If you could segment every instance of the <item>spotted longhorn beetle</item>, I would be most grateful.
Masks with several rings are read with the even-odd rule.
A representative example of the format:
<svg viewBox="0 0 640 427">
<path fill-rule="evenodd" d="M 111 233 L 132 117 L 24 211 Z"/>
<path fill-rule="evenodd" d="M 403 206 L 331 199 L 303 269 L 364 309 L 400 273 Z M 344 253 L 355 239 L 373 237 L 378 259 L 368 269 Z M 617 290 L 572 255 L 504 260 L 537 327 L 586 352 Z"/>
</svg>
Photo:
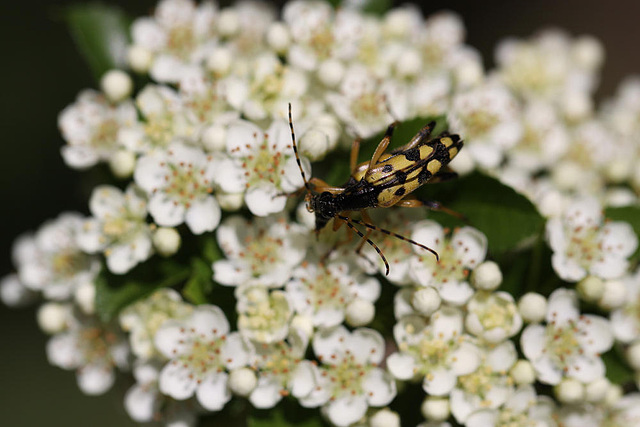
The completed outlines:
<svg viewBox="0 0 640 427">
<path fill-rule="evenodd" d="M 459 135 L 444 133 L 437 137 L 430 137 L 435 125 L 433 121 L 424 126 L 408 143 L 386 154 L 394 130 L 398 123 L 394 122 L 390 125 L 370 160 L 356 165 L 360 142 L 357 138 L 353 145 L 350 159 L 351 175 L 348 181 L 341 187 L 334 187 L 317 178 L 307 179 L 303 170 L 297 148 L 291 112 L 291 104 L 289 104 L 289 125 L 291 130 L 294 153 L 307 191 L 305 198 L 308 212 L 315 212 L 315 231 L 319 232 L 332 219 L 338 219 L 344 222 L 357 234 L 374 248 L 385 264 L 387 276 L 389 272 L 389 264 L 379 247 L 368 238 L 369 232 L 375 230 L 408 242 L 431 252 L 439 259 L 436 251 L 413 240 L 374 225 L 365 210 L 369 208 L 398 206 L 405 207 L 419 207 L 424 206 L 432 210 L 443 211 L 456 216 L 461 215 L 442 206 L 438 202 L 419 200 L 411 193 L 426 182 L 444 181 L 457 175 L 447 169 L 447 165 L 457 154 L 464 144 Z M 364 221 L 351 218 L 342 212 L 360 211 Z M 358 224 L 370 229 L 365 235 L 353 225 Z M 334 230 L 341 225 L 334 222 Z"/>
</svg>

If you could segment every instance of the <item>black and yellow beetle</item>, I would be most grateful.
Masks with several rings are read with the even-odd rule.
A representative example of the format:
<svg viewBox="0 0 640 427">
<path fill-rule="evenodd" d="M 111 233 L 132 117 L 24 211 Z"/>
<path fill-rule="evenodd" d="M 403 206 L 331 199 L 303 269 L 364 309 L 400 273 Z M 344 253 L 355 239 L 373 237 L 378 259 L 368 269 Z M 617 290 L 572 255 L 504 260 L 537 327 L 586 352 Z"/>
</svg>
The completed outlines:
<svg viewBox="0 0 640 427">
<path fill-rule="evenodd" d="M 371 245 L 383 260 L 387 276 L 389 272 L 389 264 L 377 245 L 355 227 L 353 223 L 390 235 L 418 246 L 431 252 L 439 259 L 437 252 L 411 239 L 373 225 L 365 210 L 370 208 L 400 206 L 405 207 L 419 207 L 424 206 L 430 209 L 444 211 L 457 216 L 459 214 L 441 206 L 438 202 L 419 200 L 410 193 L 428 181 L 441 181 L 454 177 L 455 173 L 447 170 L 447 166 L 463 146 L 463 142 L 458 135 L 445 133 L 432 139 L 431 134 L 435 126 L 435 122 L 431 122 L 425 126 L 406 144 L 386 154 L 397 121 L 391 124 L 376 149 L 370 161 L 356 164 L 359 148 L 359 139 L 354 142 L 351 154 L 351 177 L 342 187 L 334 187 L 317 178 L 307 179 L 301 165 L 296 143 L 291 111 L 291 104 L 289 104 L 289 122 L 295 156 L 307 191 L 306 199 L 308 211 L 315 213 L 315 231 L 319 232 L 333 218 L 344 222 L 365 241 Z M 351 211 L 360 211 L 364 221 L 357 220 L 341 213 Z"/>
</svg>

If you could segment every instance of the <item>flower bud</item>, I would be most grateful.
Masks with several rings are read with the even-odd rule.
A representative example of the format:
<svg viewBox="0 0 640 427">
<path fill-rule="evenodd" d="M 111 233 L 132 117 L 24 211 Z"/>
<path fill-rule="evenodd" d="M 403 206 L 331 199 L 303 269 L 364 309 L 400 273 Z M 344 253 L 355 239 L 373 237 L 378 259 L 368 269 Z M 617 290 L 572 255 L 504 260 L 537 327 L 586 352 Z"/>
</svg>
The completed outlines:
<svg viewBox="0 0 640 427">
<path fill-rule="evenodd" d="M 234 394 L 245 397 L 249 395 L 255 388 L 257 384 L 257 378 L 255 372 L 249 368 L 243 367 L 244 368 L 239 368 L 232 371 L 229 376 L 229 387 Z"/>
<path fill-rule="evenodd" d="M 91 282 L 86 282 L 79 285 L 76 289 L 74 293 L 74 298 L 76 302 L 82 311 L 86 314 L 93 314 L 95 311 L 95 301 L 96 291 L 95 284 Z"/>
<path fill-rule="evenodd" d="M 244 200 L 244 193 L 223 193 L 222 192 L 215 194 L 220 206 L 223 210 L 231 212 L 239 210 L 243 206 Z"/>
<path fill-rule="evenodd" d="M 131 77 L 125 72 L 121 70 L 114 69 L 106 72 L 102 77 L 100 81 L 100 85 L 102 90 L 108 99 L 112 102 L 117 103 L 127 98 L 132 94 L 133 84 Z"/>
<path fill-rule="evenodd" d="M 636 371 L 640 371 L 640 341 L 638 341 L 633 344 L 627 348 L 626 353 L 626 357 L 628 362 L 632 369 Z"/>
<path fill-rule="evenodd" d="M 277 53 L 281 54 L 285 52 L 288 48 L 291 42 L 291 37 L 289 33 L 288 28 L 283 23 L 278 22 L 271 24 L 267 32 L 266 39 L 268 45 Z"/>
<path fill-rule="evenodd" d="M 301 315 L 295 315 L 291 321 L 290 327 L 298 330 L 305 334 L 306 337 L 309 338 L 313 336 L 314 326 L 312 320 L 309 316 Z"/>
<path fill-rule="evenodd" d="M 601 66 L 604 59 L 604 49 L 601 42 L 597 39 L 591 36 L 581 36 L 575 42 L 572 50 L 573 58 L 580 67 L 591 70 Z"/>
<path fill-rule="evenodd" d="M 400 417 L 398 413 L 387 408 L 383 408 L 375 413 L 369 420 L 369 427 L 400 427 L 401 425 Z"/>
<path fill-rule="evenodd" d="M 321 82 L 326 86 L 330 88 L 336 87 L 341 81 L 343 77 L 345 72 L 345 68 L 343 64 L 339 61 L 335 59 L 331 59 L 321 63 L 318 70 L 318 77 Z"/>
<path fill-rule="evenodd" d="M 535 371 L 532 365 L 529 361 L 524 359 L 519 359 L 510 370 L 510 374 L 514 381 L 516 385 L 529 384 L 533 384 L 535 381 Z"/>
<path fill-rule="evenodd" d="M 132 70 L 138 73 L 147 73 L 151 66 L 153 59 L 153 55 L 150 51 L 145 48 L 141 46 L 134 45 L 129 48 L 127 56 L 128 56 L 128 62 Z"/>
<path fill-rule="evenodd" d="M 66 328 L 69 311 L 68 307 L 62 304 L 53 302 L 48 302 L 39 307 L 37 314 L 37 321 L 39 326 L 45 333 L 52 334 L 58 333 L 62 331 Z"/>
<path fill-rule="evenodd" d="M 441 299 L 438 292 L 435 288 L 431 287 L 425 287 L 427 288 L 420 289 L 414 293 L 412 298 L 411 303 L 415 310 L 424 315 L 429 316 L 435 312 L 439 308 L 441 304 Z"/>
<path fill-rule="evenodd" d="M 603 295 L 605 287 L 604 286 L 604 282 L 598 277 L 589 275 L 583 279 L 577 284 L 576 289 L 583 300 L 587 302 L 595 302 L 599 300 Z"/>
<path fill-rule="evenodd" d="M 363 326 L 369 324 L 373 320 L 375 313 L 375 307 L 371 302 L 360 298 L 357 298 L 347 305 L 345 313 L 346 323 L 353 327 Z"/>
<path fill-rule="evenodd" d="M 221 10 L 217 21 L 218 25 L 217 29 L 221 36 L 231 36 L 237 33 L 240 28 L 240 23 L 238 15 L 236 11 L 230 8 Z"/>
<path fill-rule="evenodd" d="M 228 48 L 222 47 L 216 47 L 207 58 L 206 65 L 207 69 L 219 75 L 226 75 L 230 69 L 233 60 L 231 52 Z"/>
<path fill-rule="evenodd" d="M 534 323 L 540 322 L 546 317 L 547 301 L 542 295 L 536 293 L 530 292 L 521 297 L 518 303 L 518 309 L 522 317 L 525 322 Z"/>
<path fill-rule="evenodd" d="M 609 390 L 610 382 L 605 378 L 600 378 L 590 383 L 585 386 L 585 400 L 592 403 L 597 403 L 603 401 L 606 397 Z"/>
<path fill-rule="evenodd" d="M 37 294 L 30 289 L 24 286 L 19 280 L 16 274 L 11 274 L 1 279 L 0 284 L 0 300 L 6 305 L 12 307 L 21 307 L 33 302 L 36 298 Z"/>
<path fill-rule="evenodd" d="M 576 380 L 571 378 L 564 378 L 559 384 L 554 387 L 554 391 L 559 401 L 566 404 L 570 404 L 577 403 L 583 400 L 585 395 L 585 390 L 583 384 Z"/>
<path fill-rule="evenodd" d="M 604 402 L 606 406 L 611 406 L 618 402 L 618 401 L 623 395 L 623 390 L 620 385 L 614 384 L 609 383 L 609 386 L 605 397 Z"/>
<path fill-rule="evenodd" d="M 474 286 L 478 289 L 490 291 L 498 288 L 502 281 L 502 274 L 498 265 L 492 261 L 483 262 L 475 268 L 472 274 L 471 280 Z"/>
<path fill-rule="evenodd" d="M 211 125 L 204 130 L 201 137 L 203 146 L 207 151 L 212 152 L 218 152 L 226 150 L 226 130 L 224 126 L 218 125 Z"/>
<path fill-rule="evenodd" d="M 421 406 L 421 411 L 423 416 L 427 419 L 433 421 L 444 421 L 449 417 L 450 413 L 450 407 L 448 398 L 444 397 L 428 396 L 423 402 Z"/>
<path fill-rule="evenodd" d="M 181 245 L 181 238 L 179 233 L 174 228 L 164 227 L 160 227 L 154 232 L 152 239 L 156 251 L 161 255 L 167 257 L 176 253 Z"/>
<path fill-rule="evenodd" d="M 408 78 L 416 76 L 422 69 L 422 61 L 420 55 L 416 50 L 412 49 L 408 49 L 400 55 L 395 65 L 397 75 L 401 78 Z"/>
<path fill-rule="evenodd" d="M 113 154 L 109 160 L 109 165 L 112 172 L 117 178 L 124 179 L 128 178 L 132 176 L 135 169 L 136 163 L 136 156 L 134 152 L 126 150 L 118 150 Z"/>
<path fill-rule="evenodd" d="M 621 307 L 626 301 L 627 294 L 626 287 L 622 281 L 618 280 L 609 280 L 604 283 L 604 291 L 602 296 L 598 302 L 599 307 L 605 310 L 612 310 Z"/>
</svg>

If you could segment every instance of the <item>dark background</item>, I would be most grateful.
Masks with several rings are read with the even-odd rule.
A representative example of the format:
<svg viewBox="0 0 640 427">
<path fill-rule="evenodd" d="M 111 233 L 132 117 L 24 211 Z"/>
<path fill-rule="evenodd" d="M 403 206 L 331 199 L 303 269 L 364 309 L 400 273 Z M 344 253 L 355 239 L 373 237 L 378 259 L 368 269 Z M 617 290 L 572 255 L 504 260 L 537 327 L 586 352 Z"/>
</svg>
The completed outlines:
<svg viewBox="0 0 640 427">
<path fill-rule="evenodd" d="M 45 220 L 67 209 L 85 212 L 90 189 L 81 184 L 86 174 L 67 169 L 58 153 L 63 142 L 57 131 L 57 115 L 83 88 L 96 86 L 87 67 L 77 52 L 61 18 L 65 6 L 77 1 L 0 1 L 0 120 L 2 132 L 0 146 L 0 192 L 2 225 L 0 229 L 0 276 L 11 272 L 10 254 L 11 242 L 22 232 L 35 229 Z M 597 100 L 611 96 L 624 76 L 640 72 L 640 56 L 637 52 L 640 39 L 640 2 L 588 0 L 554 1 L 469 1 L 429 1 L 423 8 L 427 14 L 445 8 L 456 11 L 463 17 L 467 30 L 467 42 L 482 52 L 487 67 L 493 64 L 493 49 L 498 41 L 507 36 L 527 37 L 538 29 L 553 26 L 562 28 L 574 35 L 590 34 L 599 38 L 605 46 L 606 58 Z M 122 408 L 121 395 L 128 385 L 121 381 L 105 397 L 86 397 L 77 389 L 74 373 L 49 366 L 44 355 L 46 338 L 37 328 L 33 308 L 13 310 L 0 305 L 0 423 L 6 426 L 121 426 L 132 425 Z M 106 2 L 120 5 L 132 16 L 148 15 L 156 2 L 151 0 L 119 1 Z"/>
</svg>

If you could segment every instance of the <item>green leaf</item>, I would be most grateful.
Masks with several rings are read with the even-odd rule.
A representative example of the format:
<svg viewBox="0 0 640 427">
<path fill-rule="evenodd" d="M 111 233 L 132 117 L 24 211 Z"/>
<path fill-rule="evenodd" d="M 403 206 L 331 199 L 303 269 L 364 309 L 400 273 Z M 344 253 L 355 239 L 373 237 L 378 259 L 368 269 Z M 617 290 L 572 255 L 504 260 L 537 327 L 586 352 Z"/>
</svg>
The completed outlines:
<svg viewBox="0 0 640 427">
<path fill-rule="evenodd" d="M 186 268 L 177 269 L 174 265 L 165 267 L 161 265 L 155 273 L 163 278 L 155 281 L 150 278 L 155 275 L 149 274 L 150 267 L 135 269 L 134 273 L 129 273 L 125 276 L 119 276 L 104 272 L 99 276 L 96 282 L 96 312 L 103 322 L 110 322 L 122 309 L 138 300 L 147 296 L 157 289 L 176 286 L 188 278 L 190 269 Z M 163 274 L 169 272 L 171 274 Z"/>
<path fill-rule="evenodd" d="M 125 68 L 127 64 L 126 54 L 129 41 L 129 28 L 131 20 L 126 14 L 116 7 L 98 3 L 80 4 L 69 7 L 64 13 L 64 17 L 72 37 L 81 53 L 87 62 L 96 81 L 107 71 L 114 68 Z"/>
<path fill-rule="evenodd" d="M 544 220 L 530 201 L 524 196 L 493 178 L 478 172 L 474 172 L 462 178 L 453 180 L 449 182 L 423 186 L 416 192 L 420 198 L 441 202 L 443 206 L 462 214 L 467 218 L 468 222 L 463 221 L 453 216 L 438 212 L 432 212 L 429 216 L 444 226 L 452 227 L 469 225 L 480 230 L 487 236 L 489 251 L 494 257 L 498 257 L 508 251 L 522 247 L 535 241 L 543 232 Z"/>
<path fill-rule="evenodd" d="M 267 411 L 254 410 L 248 417 L 248 427 L 323 427 L 326 425 L 322 420 L 318 413 L 317 409 L 306 409 L 301 407 L 295 402 L 290 402 L 286 401 L 274 408 Z"/>
<path fill-rule="evenodd" d="M 635 233 L 640 238 L 640 206 L 626 206 L 624 207 L 610 207 L 605 210 L 605 218 L 615 221 L 623 221 L 628 223 L 632 226 Z M 636 258 L 640 256 L 640 246 L 632 256 L 632 258 Z"/>
<path fill-rule="evenodd" d="M 205 262 L 202 259 L 194 258 L 191 264 L 191 275 L 182 291 L 182 295 L 189 301 L 196 305 L 209 303 L 208 296 L 212 292 L 213 288 L 212 271 L 210 263 Z"/>
<path fill-rule="evenodd" d="M 606 376 L 611 382 L 619 385 L 623 385 L 634 380 L 634 373 L 624 361 L 620 354 L 620 351 L 615 348 L 601 356 L 606 368 Z"/>
<path fill-rule="evenodd" d="M 364 5 L 362 7 L 362 11 L 368 13 L 381 16 L 392 7 L 392 0 L 366 0 Z"/>
<path fill-rule="evenodd" d="M 222 258 L 222 253 L 220 249 L 217 244 L 216 240 L 213 235 L 207 235 L 202 238 L 201 243 L 201 252 L 204 259 L 210 263 L 212 263 Z"/>
</svg>

